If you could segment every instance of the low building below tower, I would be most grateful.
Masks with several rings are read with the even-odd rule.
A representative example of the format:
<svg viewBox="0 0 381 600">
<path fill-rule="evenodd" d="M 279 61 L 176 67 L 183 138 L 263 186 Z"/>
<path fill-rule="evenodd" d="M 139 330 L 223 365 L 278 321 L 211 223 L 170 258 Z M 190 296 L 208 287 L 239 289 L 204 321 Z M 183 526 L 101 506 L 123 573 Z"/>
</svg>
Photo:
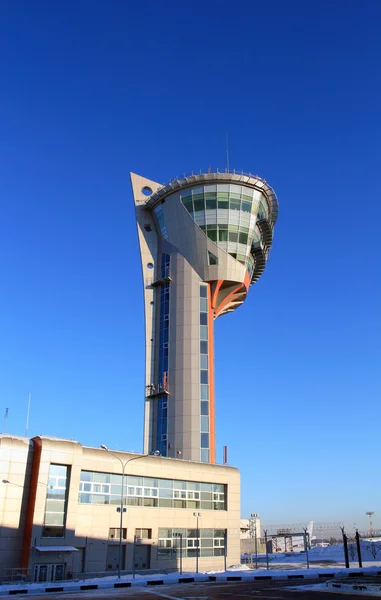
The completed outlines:
<svg viewBox="0 0 381 600">
<path fill-rule="evenodd" d="M 195 571 L 197 561 L 199 571 L 224 568 L 225 556 L 227 565 L 240 563 L 240 476 L 238 470 L 232 467 L 121 452 L 83 446 L 77 441 L 45 437 L 26 438 L 2 434 L 0 438 L 1 471 L 0 518 L 0 581 L 52 581 L 119 571 L 119 556 L 121 572 L 149 569 L 179 569 L 181 553 L 183 571 Z M 122 467 L 126 475 L 122 482 Z M 122 498 L 122 527 L 120 527 Z"/>
</svg>

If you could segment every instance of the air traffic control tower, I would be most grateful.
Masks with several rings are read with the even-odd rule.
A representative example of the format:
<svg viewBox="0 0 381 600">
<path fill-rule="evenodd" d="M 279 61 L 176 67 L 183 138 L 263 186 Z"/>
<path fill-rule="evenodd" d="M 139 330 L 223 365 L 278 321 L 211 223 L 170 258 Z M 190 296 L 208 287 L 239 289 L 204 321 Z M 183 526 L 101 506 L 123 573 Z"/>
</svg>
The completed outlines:
<svg viewBox="0 0 381 600">
<path fill-rule="evenodd" d="M 233 311 L 244 302 L 250 286 L 257 282 L 264 270 L 278 213 L 277 198 L 272 188 L 259 176 L 216 172 L 189 176 L 174 180 L 164 186 L 135 174 L 131 174 L 142 263 L 145 307 L 146 350 L 144 452 L 148 453 L 159 450 L 163 456 L 188 460 L 215 463 L 214 326 L 214 321 L 217 317 Z"/>
</svg>

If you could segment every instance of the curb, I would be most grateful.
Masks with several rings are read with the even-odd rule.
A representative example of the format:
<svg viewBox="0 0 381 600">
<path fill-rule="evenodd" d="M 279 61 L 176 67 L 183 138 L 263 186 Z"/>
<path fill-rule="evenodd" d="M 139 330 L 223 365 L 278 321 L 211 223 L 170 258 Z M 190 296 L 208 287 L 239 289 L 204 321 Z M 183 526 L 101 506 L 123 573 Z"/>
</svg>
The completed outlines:
<svg viewBox="0 0 381 600">
<path fill-rule="evenodd" d="M 362 577 L 368 574 L 381 575 L 381 571 L 375 571 L 371 566 L 368 570 L 350 570 L 348 571 L 338 570 L 316 573 L 312 568 L 309 573 L 302 574 L 298 573 L 293 574 L 288 571 L 283 573 L 260 575 L 253 575 L 249 572 L 245 572 L 240 575 L 217 574 L 213 575 L 204 574 L 200 574 L 192 576 L 181 576 L 168 579 L 158 579 L 137 580 L 133 579 L 128 581 L 106 582 L 93 583 L 89 584 L 75 582 L 64 585 L 53 585 L 53 583 L 34 587 L 28 587 L 24 584 L 16 584 L 10 589 L 2 592 L 0 585 L 0 597 L 14 595 L 28 595 L 45 594 L 63 592 L 77 592 L 93 590 L 103 590 L 136 587 L 147 587 L 161 585 L 167 585 L 182 584 L 198 582 L 228 582 L 251 581 L 255 582 L 264 581 L 273 581 L 321 579 L 331 579 L 337 577 L 343 578 L 344 577 L 352 578 L 357 577 Z M 332 587 L 340 587 L 345 586 L 349 589 L 370 589 L 368 583 L 368 588 L 358 584 L 332 583 Z"/>
</svg>

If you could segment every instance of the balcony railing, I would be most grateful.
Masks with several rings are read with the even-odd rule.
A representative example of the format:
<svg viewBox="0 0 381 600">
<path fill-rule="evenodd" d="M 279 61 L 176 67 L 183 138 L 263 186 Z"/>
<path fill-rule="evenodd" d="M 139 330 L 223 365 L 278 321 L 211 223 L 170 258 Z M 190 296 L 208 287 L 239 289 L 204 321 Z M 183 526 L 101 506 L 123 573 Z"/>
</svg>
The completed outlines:
<svg viewBox="0 0 381 600">
<path fill-rule="evenodd" d="M 148 286 L 157 287 L 171 282 L 172 280 L 169 269 L 165 269 L 165 271 L 162 275 L 161 277 L 149 277 L 145 279 L 145 286 L 148 287 Z"/>
<path fill-rule="evenodd" d="M 150 384 L 146 386 L 146 397 L 149 398 L 154 398 L 159 396 L 168 395 L 169 395 L 169 393 L 166 382 L 162 383 L 164 384 Z"/>
</svg>

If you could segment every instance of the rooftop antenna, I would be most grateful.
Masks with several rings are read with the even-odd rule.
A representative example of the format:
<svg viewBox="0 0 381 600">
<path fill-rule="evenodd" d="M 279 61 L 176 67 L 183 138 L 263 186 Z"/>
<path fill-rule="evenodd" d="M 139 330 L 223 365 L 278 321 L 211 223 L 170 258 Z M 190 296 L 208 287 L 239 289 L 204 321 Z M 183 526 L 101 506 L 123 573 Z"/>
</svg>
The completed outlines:
<svg viewBox="0 0 381 600">
<path fill-rule="evenodd" d="M 7 408 L 5 409 L 4 422 L 4 433 L 6 433 L 7 427 L 8 415 L 9 409 Z"/>
<path fill-rule="evenodd" d="M 229 159 L 228 142 L 228 135 L 226 132 L 226 172 L 229 173 Z"/>
<path fill-rule="evenodd" d="M 26 420 L 26 428 L 25 432 L 26 438 L 28 435 L 29 417 L 30 413 L 31 395 L 29 392 L 28 399 L 27 417 Z"/>
</svg>

